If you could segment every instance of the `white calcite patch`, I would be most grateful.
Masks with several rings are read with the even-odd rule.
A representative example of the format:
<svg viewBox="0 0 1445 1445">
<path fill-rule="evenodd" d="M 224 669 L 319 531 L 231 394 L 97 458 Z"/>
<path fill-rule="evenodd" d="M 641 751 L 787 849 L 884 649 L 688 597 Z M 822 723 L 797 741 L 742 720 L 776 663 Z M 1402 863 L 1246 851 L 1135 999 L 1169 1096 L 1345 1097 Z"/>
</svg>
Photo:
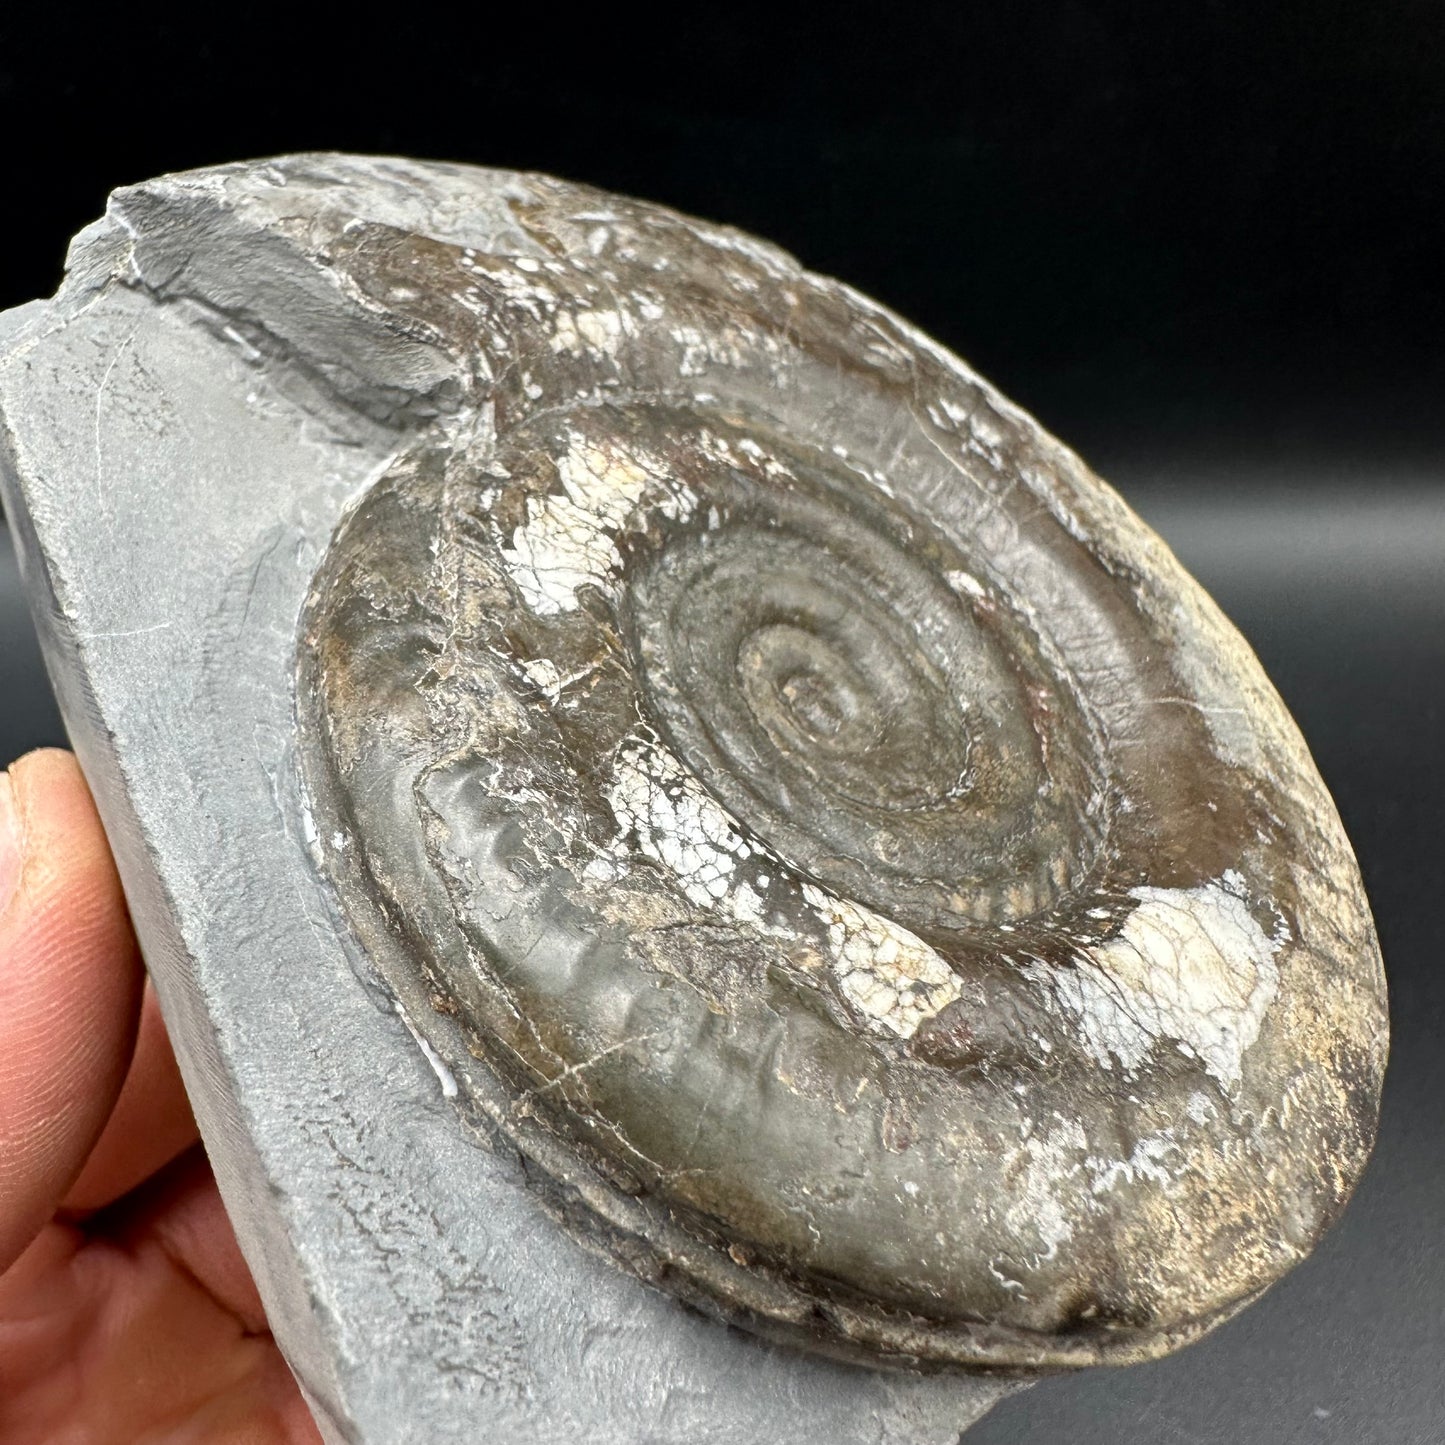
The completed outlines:
<svg viewBox="0 0 1445 1445">
<path fill-rule="evenodd" d="M 1176 1182 L 1176 1172 L 1185 1156 L 1171 1128 L 1158 1133 L 1138 1138 L 1128 1156 L 1117 1158 L 1090 1156 L 1085 1162 L 1092 1175 L 1091 1192 L 1096 1195 L 1105 1194 L 1119 1185 L 1134 1186 L 1146 1180 L 1166 1190 Z"/>
<path fill-rule="evenodd" d="M 672 873 L 684 895 L 696 906 L 716 911 L 759 932 L 790 938 L 789 929 L 772 921 L 764 892 L 781 862 L 760 842 L 748 839 L 735 819 L 675 757 L 648 736 L 637 736 L 619 748 L 608 797 L 617 827 L 611 856 L 599 855 L 588 868 L 587 877 L 605 881 L 621 877 L 632 861 L 627 839 L 635 836 L 637 850 Z M 740 863 L 766 861 L 771 871 L 752 870 L 751 877 L 739 876 Z"/>
<path fill-rule="evenodd" d="M 987 597 L 987 591 L 977 579 L 965 571 L 955 570 L 945 572 L 945 580 L 956 593 L 976 599 L 983 599 Z"/>
<path fill-rule="evenodd" d="M 626 329 L 623 316 L 616 310 L 583 310 L 574 311 L 559 310 L 554 319 L 553 350 L 577 355 L 612 352 L 620 342 Z"/>
<path fill-rule="evenodd" d="M 776 859 L 758 844 L 748 840 L 732 816 L 672 754 L 649 739 L 637 738 L 618 749 L 608 799 L 618 829 L 616 854 L 588 874 L 604 882 L 626 866 L 626 840 L 633 837 L 638 851 L 673 874 L 683 894 L 696 906 L 720 911 L 734 921 L 771 933 L 765 900 L 748 878 L 738 876 L 739 865 L 750 859 Z M 838 897 L 814 884 L 803 884 L 802 894 L 826 930 L 829 966 L 847 1000 L 873 1030 L 902 1038 L 910 1038 L 920 1025 L 961 995 L 958 980 L 943 959 L 913 933 L 867 908 Z"/>
<path fill-rule="evenodd" d="M 1055 1258 L 1074 1236 L 1073 1223 L 1087 1148 L 1087 1137 L 1079 1120 L 1056 1115 L 1037 1130 L 1031 1127 L 1011 1157 L 1016 1187 L 1008 1206 L 1009 1233 L 1021 1244 L 1015 1260 L 1032 1270 Z"/>
<path fill-rule="evenodd" d="M 520 666 L 527 677 L 549 701 L 555 702 L 559 697 L 562 683 L 561 674 L 555 664 L 544 658 L 522 660 Z"/>
<path fill-rule="evenodd" d="M 575 610 L 577 590 L 584 585 L 607 586 L 620 562 L 615 535 L 627 526 L 649 492 L 656 492 L 655 508 L 675 521 L 687 518 L 696 502 L 691 493 L 679 485 L 667 482 L 635 456 L 574 434 L 557 463 L 563 493 L 528 498 L 527 519 L 500 548 L 501 557 L 531 611 L 544 616 Z"/>
<path fill-rule="evenodd" d="M 870 1025 L 902 1038 L 912 1037 L 920 1025 L 961 995 L 957 978 L 937 952 L 908 930 L 865 907 L 837 897 L 811 883 L 803 886 L 804 898 L 818 914 L 827 929 L 833 971 L 846 998 Z"/>
<path fill-rule="evenodd" d="M 1102 1068 L 1136 1072 L 1157 1044 L 1166 1043 L 1199 1060 L 1227 1092 L 1239 1085 L 1245 1053 L 1256 1040 L 1279 983 L 1274 957 L 1279 947 L 1251 916 L 1242 894 L 1242 878 L 1231 870 L 1219 880 L 1193 889 L 1136 888 L 1130 895 L 1138 901 L 1119 936 L 1084 951 L 1073 967 L 1050 974 L 1054 994 L 1075 1018 L 1085 1046 Z"/>
<path fill-rule="evenodd" d="M 643 743 L 624 746 L 617 755 L 609 800 L 622 839 L 633 833 L 643 854 L 671 871 L 690 902 L 703 907 L 715 907 L 729 897 L 736 865 L 752 853 L 731 816 L 667 750 Z M 756 895 L 749 889 L 743 906 L 748 914 L 761 912 Z"/>
</svg>

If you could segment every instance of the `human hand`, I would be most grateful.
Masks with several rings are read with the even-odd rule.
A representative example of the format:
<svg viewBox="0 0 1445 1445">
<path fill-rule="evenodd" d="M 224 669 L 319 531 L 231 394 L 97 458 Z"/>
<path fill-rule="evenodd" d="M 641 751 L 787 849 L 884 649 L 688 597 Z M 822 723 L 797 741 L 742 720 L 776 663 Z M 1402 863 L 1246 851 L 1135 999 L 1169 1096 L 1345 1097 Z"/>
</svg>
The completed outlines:
<svg viewBox="0 0 1445 1445">
<path fill-rule="evenodd" d="M 79 768 L 67 753 L 47 750 L 24 757 L 0 778 L 0 1445 L 272 1445 L 319 1441 L 319 1436 L 276 1345 L 222 1206 L 140 958 L 106 840 Z"/>
</svg>

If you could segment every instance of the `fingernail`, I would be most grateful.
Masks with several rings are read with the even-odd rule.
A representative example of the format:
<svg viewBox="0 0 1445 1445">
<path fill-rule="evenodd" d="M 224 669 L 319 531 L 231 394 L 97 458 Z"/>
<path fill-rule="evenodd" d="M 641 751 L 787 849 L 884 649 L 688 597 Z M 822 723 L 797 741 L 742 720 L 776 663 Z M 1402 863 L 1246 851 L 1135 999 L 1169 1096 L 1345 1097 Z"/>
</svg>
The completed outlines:
<svg viewBox="0 0 1445 1445">
<path fill-rule="evenodd" d="M 9 773 L 0 773 L 0 916 L 7 909 L 19 883 L 23 858 L 21 830 L 14 797 L 13 785 Z"/>
</svg>

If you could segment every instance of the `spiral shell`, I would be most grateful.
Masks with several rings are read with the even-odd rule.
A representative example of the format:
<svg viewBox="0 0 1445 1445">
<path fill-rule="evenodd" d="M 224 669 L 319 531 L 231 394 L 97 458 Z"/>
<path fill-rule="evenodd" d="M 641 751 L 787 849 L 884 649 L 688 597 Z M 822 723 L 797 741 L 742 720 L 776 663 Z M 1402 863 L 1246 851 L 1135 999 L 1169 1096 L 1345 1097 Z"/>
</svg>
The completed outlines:
<svg viewBox="0 0 1445 1445">
<path fill-rule="evenodd" d="M 475 172 L 477 190 L 504 199 L 515 226 L 476 248 L 358 220 L 337 231 L 325 260 L 359 303 L 456 358 L 466 387 L 373 486 L 336 535 L 308 605 L 299 668 L 305 772 L 328 868 L 353 928 L 397 991 L 434 1001 L 412 1019 L 485 1120 L 526 1158 L 540 1200 L 581 1237 L 680 1297 L 761 1332 L 868 1363 L 1036 1368 L 1145 1357 L 1196 1337 L 1299 1260 L 1346 1201 L 1373 1135 L 1385 1031 L 1378 956 L 1353 857 L 1303 744 L 1247 648 L 1166 550 L 1082 464 L 957 361 L 878 306 L 739 234 L 556 181 Z"/>
</svg>

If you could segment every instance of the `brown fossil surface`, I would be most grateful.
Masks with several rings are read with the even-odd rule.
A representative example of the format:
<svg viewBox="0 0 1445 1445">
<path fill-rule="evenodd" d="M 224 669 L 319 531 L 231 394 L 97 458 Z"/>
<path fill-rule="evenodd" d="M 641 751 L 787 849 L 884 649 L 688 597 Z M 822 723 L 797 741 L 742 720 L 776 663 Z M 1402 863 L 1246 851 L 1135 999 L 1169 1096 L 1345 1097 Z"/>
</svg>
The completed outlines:
<svg viewBox="0 0 1445 1445">
<path fill-rule="evenodd" d="M 1245 643 L 1154 535 L 1074 456 L 957 360 L 881 307 L 739 233 L 546 177 L 475 171 L 475 187 L 505 201 L 513 223 L 483 250 L 347 215 L 343 174 L 334 215 L 293 238 L 356 304 L 455 361 L 465 382 L 351 511 L 315 580 L 298 657 L 303 760 L 319 845 L 349 922 L 386 979 L 433 1001 L 412 1023 L 454 1071 L 477 1115 L 528 1159 L 538 1198 L 573 1232 L 665 1290 L 748 1328 L 865 1363 L 1031 1369 L 1141 1359 L 1198 1337 L 1301 1260 L 1343 1206 L 1369 1153 L 1386 1050 L 1385 995 L 1376 939 L 1351 848 L 1299 734 Z"/>
</svg>

